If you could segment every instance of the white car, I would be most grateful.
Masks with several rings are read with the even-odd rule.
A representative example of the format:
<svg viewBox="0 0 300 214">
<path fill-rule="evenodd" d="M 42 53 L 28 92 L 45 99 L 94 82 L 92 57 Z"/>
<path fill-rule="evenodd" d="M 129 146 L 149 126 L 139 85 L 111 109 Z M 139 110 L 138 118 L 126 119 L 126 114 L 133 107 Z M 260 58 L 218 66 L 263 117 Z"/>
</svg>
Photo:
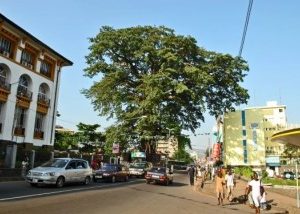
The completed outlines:
<svg viewBox="0 0 300 214">
<path fill-rule="evenodd" d="M 143 179 L 145 176 L 147 171 L 151 168 L 149 163 L 145 162 L 138 162 L 131 164 L 129 167 L 129 172 L 130 176 L 142 177 Z"/>
<path fill-rule="evenodd" d="M 56 158 L 51 160 L 40 166 L 29 170 L 26 176 L 26 181 L 32 185 L 30 186 L 36 186 L 39 184 L 54 184 L 58 187 L 63 187 L 65 183 L 81 182 L 85 184 L 89 184 L 92 178 L 92 169 L 87 161 L 82 159 L 66 158 Z"/>
</svg>

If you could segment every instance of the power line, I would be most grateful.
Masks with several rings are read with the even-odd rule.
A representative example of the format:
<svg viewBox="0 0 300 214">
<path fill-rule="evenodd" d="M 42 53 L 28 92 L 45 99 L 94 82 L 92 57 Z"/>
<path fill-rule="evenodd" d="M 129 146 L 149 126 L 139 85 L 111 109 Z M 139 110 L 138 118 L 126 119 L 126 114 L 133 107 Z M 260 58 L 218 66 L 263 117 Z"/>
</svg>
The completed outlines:
<svg viewBox="0 0 300 214">
<path fill-rule="evenodd" d="M 248 26 L 250 18 L 253 2 L 253 0 L 249 0 L 249 2 L 246 18 L 245 22 L 244 27 L 242 38 L 241 44 L 240 47 L 238 56 L 241 57 L 242 53 L 245 40 Z"/>
</svg>

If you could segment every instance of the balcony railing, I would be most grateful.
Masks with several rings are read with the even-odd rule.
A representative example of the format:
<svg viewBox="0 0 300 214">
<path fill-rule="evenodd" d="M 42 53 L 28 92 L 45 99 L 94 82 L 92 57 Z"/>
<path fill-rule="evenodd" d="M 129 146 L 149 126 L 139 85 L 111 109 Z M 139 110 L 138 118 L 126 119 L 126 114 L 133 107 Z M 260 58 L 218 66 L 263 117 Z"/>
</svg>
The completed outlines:
<svg viewBox="0 0 300 214">
<path fill-rule="evenodd" d="M 10 91 L 11 87 L 11 84 L 8 83 L 4 80 L 0 79 L 0 88 L 7 91 Z"/>
<path fill-rule="evenodd" d="M 14 135 L 20 136 L 24 136 L 25 134 L 25 128 L 19 127 L 15 127 L 14 131 Z"/>
<path fill-rule="evenodd" d="M 17 96 L 22 97 L 24 97 L 30 100 L 32 99 L 32 92 L 30 91 L 25 87 L 21 85 L 19 85 L 17 91 Z"/>
<path fill-rule="evenodd" d="M 45 105 L 49 106 L 50 102 L 50 99 L 48 98 L 43 94 L 38 94 L 38 102 Z"/>
</svg>

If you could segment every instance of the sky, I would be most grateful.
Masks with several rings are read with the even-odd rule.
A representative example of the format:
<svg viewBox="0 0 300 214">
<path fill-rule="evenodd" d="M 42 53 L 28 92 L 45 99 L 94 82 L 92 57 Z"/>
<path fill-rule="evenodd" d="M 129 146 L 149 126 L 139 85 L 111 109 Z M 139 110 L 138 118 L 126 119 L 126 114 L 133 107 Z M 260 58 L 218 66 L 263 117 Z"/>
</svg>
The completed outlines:
<svg viewBox="0 0 300 214">
<path fill-rule="evenodd" d="M 15 23 L 58 52 L 73 62 L 73 66 L 63 68 L 62 73 L 58 106 L 58 110 L 61 115 L 57 120 L 57 124 L 75 130 L 79 121 L 88 124 L 100 124 L 103 129 L 111 123 L 94 111 L 90 101 L 80 93 L 80 89 L 89 88 L 95 80 L 83 76 L 83 70 L 86 66 L 85 57 L 88 53 L 89 44 L 88 39 L 97 35 L 101 26 L 107 25 L 116 28 L 123 28 L 141 25 L 164 26 L 174 29 L 176 34 L 193 36 L 200 46 L 208 50 L 230 54 L 234 56 L 238 55 L 248 6 L 248 0 L 155 0 L 148 1 L 144 0 L 53 0 L 49 1 L 27 0 L 0 0 L 0 12 Z M 298 50 L 300 50 L 300 15 L 299 11 L 300 1 L 295 0 L 285 1 L 278 0 L 266 1 L 254 0 L 253 6 L 242 56 L 249 64 L 250 71 L 242 84 L 249 92 L 250 97 L 247 107 L 265 106 L 267 101 L 276 101 L 280 104 L 287 106 L 287 113 L 288 123 L 295 124 L 300 124 L 300 92 L 299 88 L 300 72 L 300 64 Z M 196 131 L 196 136 L 190 135 L 193 147 L 205 149 L 209 141 L 209 136 L 199 134 L 211 132 L 215 120 L 207 114 L 205 120 L 200 129 Z"/>
</svg>

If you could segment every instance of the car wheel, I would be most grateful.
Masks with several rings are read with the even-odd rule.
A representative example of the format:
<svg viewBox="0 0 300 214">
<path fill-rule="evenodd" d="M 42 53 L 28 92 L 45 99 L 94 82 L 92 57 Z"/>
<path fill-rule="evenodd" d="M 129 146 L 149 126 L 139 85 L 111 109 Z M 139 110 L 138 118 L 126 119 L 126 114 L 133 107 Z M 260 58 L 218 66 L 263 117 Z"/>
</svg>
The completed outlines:
<svg viewBox="0 0 300 214">
<path fill-rule="evenodd" d="M 90 183 L 91 179 L 89 176 L 87 176 L 84 181 L 84 184 L 87 185 Z"/>
<path fill-rule="evenodd" d="M 125 183 L 126 182 L 129 180 L 129 176 L 127 174 L 124 179 Z"/>
<path fill-rule="evenodd" d="M 116 181 L 116 177 L 114 176 L 112 176 L 111 181 L 113 183 L 117 182 Z"/>
<path fill-rule="evenodd" d="M 29 184 L 33 187 L 37 187 L 38 184 L 36 183 L 31 183 Z"/>
<path fill-rule="evenodd" d="M 56 182 L 56 186 L 59 188 L 63 187 L 65 182 L 64 178 L 63 177 L 59 177 Z"/>
</svg>

